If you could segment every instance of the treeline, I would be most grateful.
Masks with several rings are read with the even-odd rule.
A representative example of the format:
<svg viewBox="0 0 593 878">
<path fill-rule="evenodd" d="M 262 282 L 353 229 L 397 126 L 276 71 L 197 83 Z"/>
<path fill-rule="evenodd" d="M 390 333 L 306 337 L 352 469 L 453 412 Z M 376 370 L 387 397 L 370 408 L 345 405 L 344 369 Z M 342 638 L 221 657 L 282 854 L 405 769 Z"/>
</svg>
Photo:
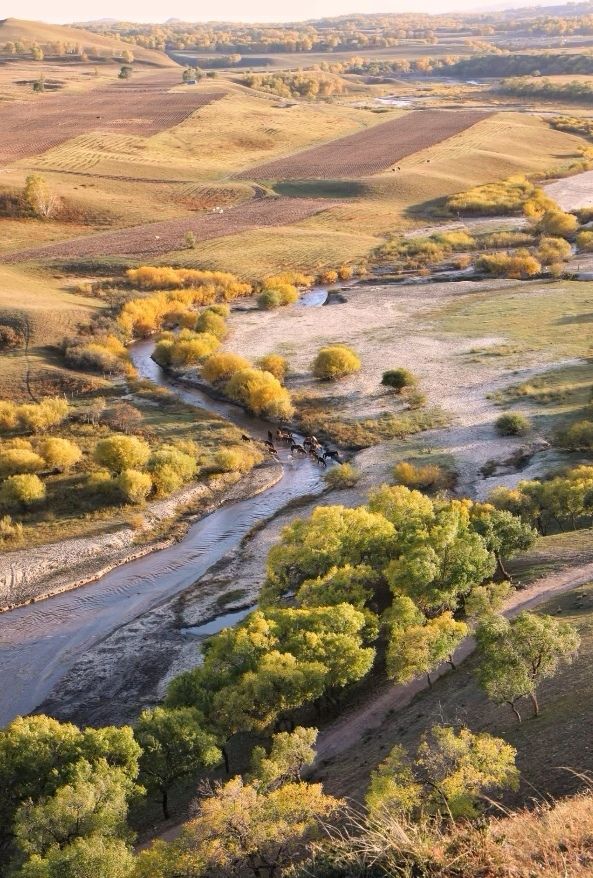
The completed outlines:
<svg viewBox="0 0 593 878">
<path fill-rule="evenodd" d="M 587 74 L 593 73 L 593 55 L 577 53 L 548 53 L 526 54 L 489 52 L 488 54 L 456 61 L 441 71 L 444 75 L 472 79 L 484 77 L 496 77 L 554 75 Z"/>
<path fill-rule="evenodd" d="M 589 83 L 576 80 L 566 83 L 559 83 L 548 79 L 518 78 L 504 79 L 495 90 L 502 94 L 524 97 L 525 96 L 540 99 L 559 99 L 572 102 L 590 104 L 593 100 L 593 86 Z"/>
</svg>

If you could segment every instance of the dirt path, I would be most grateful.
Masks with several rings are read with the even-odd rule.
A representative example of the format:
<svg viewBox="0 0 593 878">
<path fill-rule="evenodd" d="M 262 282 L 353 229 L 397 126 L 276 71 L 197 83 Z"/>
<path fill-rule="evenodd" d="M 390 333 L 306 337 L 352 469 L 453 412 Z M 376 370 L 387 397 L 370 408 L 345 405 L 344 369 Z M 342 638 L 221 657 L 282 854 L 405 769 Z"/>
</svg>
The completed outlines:
<svg viewBox="0 0 593 878">
<path fill-rule="evenodd" d="M 317 746 L 317 763 L 337 756 L 357 744 L 365 733 L 379 726 L 395 711 L 406 707 L 417 694 L 428 689 L 427 678 L 421 677 L 405 685 L 389 685 L 369 701 L 341 715 L 339 719 L 321 731 Z M 558 595 L 576 588 L 593 579 L 593 562 L 584 565 L 567 569 L 542 578 L 527 588 L 515 592 L 506 605 L 504 615 L 513 616 L 524 610 L 533 608 Z M 459 665 L 473 652 L 475 645 L 473 638 L 467 638 L 454 653 L 455 664 Z M 431 675 L 433 680 L 451 671 L 449 664 L 444 664 Z"/>
</svg>

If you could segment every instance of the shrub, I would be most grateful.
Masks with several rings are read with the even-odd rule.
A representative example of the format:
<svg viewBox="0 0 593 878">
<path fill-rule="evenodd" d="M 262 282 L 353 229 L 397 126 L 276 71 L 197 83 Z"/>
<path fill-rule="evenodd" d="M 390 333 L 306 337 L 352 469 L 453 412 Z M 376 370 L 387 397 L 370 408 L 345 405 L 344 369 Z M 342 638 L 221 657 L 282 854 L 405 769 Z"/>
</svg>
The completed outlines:
<svg viewBox="0 0 593 878">
<path fill-rule="evenodd" d="M 446 203 L 450 211 L 482 215 L 507 215 L 520 212 L 525 201 L 533 196 L 536 191 L 534 186 L 524 177 L 512 177 L 507 180 L 478 186 L 466 191 L 449 197 Z"/>
<path fill-rule="evenodd" d="M 213 465 L 214 469 L 220 472 L 248 472 L 263 458 L 257 450 L 249 448 L 237 446 L 220 450 L 213 455 Z"/>
<path fill-rule="evenodd" d="M 520 279 L 537 275 L 541 272 L 541 264 L 528 250 L 520 249 L 513 253 L 506 252 L 493 254 L 485 254 L 477 260 L 476 267 L 493 276 Z"/>
<path fill-rule="evenodd" d="M 545 235 L 567 238 L 573 237 L 577 230 L 578 226 L 578 220 L 574 215 L 564 212 L 559 209 L 550 209 L 545 211 L 538 224 L 538 230 Z"/>
<path fill-rule="evenodd" d="M 519 436 L 524 435 L 530 430 L 531 426 L 529 419 L 525 416 L 519 413 L 504 413 L 496 420 L 495 425 L 498 433 L 502 436 Z"/>
<path fill-rule="evenodd" d="M 539 244 L 537 254 L 538 258 L 543 265 L 552 265 L 568 260 L 572 254 L 572 250 L 570 244 L 563 237 L 542 237 Z"/>
<path fill-rule="evenodd" d="M 337 271 L 332 269 L 327 269 L 320 273 L 319 277 L 319 281 L 321 284 L 328 285 L 335 284 L 337 281 L 339 276 Z"/>
<path fill-rule="evenodd" d="M 145 501 L 152 488 L 152 482 L 150 474 L 129 468 L 124 470 L 117 476 L 116 481 L 117 487 L 125 501 L 132 504 L 140 504 Z"/>
<path fill-rule="evenodd" d="M 0 431 L 7 432 L 14 430 L 18 425 L 18 411 L 17 407 L 14 403 L 7 401 L 0 401 Z"/>
<path fill-rule="evenodd" d="M 23 527 L 21 523 L 13 521 L 9 515 L 0 516 L 0 546 L 11 543 L 18 543 L 22 541 L 23 537 Z"/>
<path fill-rule="evenodd" d="M 283 356 L 276 354 L 268 354 L 260 359 L 257 364 L 259 368 L 272 374 L 283 384 L 287 372 L 288 366 L 287 360 Z"/>
<path fill-rule="evenodd" d="M 257 298 L 257 303 L 260 308 L 264 310 L 271 310 L 280 307 L 281 301 L 280 293 L 276 289 L 264 288 Z"/>
<path fill-rule="evenodd" d="M 170 353 L 170 359 L 171 365 L 176 367 L 196 364 L 210 355 L 220 346 L 220 342 L 218 338 L 209 333 L 190 334 L 186 335 L 182 332 L 179 339 L 173 343 Z"/>
<path fill-rule="evenodd" d="M 225 386 L 225 392 L 228 397 L 243 405 L 255 414 L 284 419 L 291 417 L 294 412 L 289 393 L 271 373 L 253 368 L 248 368 L 236 372 Z"/>
<path fill-rule="evenodd" d="M 402 367 L 398 368 L 389 370 L 383 373 L 381 384 L 400 392 L 406 388 L 413 388 L 419 381 L 412 372 Z"/>
<path fill-rule="evenodd" d="M 413 489 L 429 492 L 442 490 L 446 488 L 450 485 L 451 479 L 450 474 L 442 467 L 436 464 L 429 464 L 421 466 L 416 466 L 408 462 L 399 462 L 394 468 L 394 479 L 395 483 Z"/>
<path fill-rule="evenodd" d="M 9 325 L 4 324 L 0 324 L 0 351 L 13 350 L 24 345 L 24 337 L 22 332 Z"/>
<path fill-rule="evenodd" d="M 225 303 L 216 303 L 208 306 L 205 310 L 210 313 L 215 314 L 225 319 L 229 317 L 231 310 L 229 305 Z"/>
<path fill-rule="evenodd" d="M 171 360 L 173 348 L 175 343 L 173 338 L 161 338 L 155 345 L 152 355 L 152 357 L 156 363 L 163 367 L 171 366 Z"/>
<path fill-rule="evenodd" d="M 124 370 L 124 360 L 97 342 L 84 342 L 80 342 L 70 345 L 65 349 L 64 355 L 66 363 L 70 367 L 84 371 L 96 372 L 104 374 L 118 374 Z"/>
<path fill-rule="evenodd" d="M 44 440 L 40 446 L 41 453 L 46 462 L 48 468 L 63 471 L 67 471 L 77 464 L 82 459 L 82 452 L 78 445 L 71 441 L 63 438 L 52 437 Z"/>
<path fill-rule="evenodd" d="M 202 377 L 211 383 L 215 383 L 221 381 L 228 381 L 234 373 L 243 369 L 252 368 L 248 360 L 241 356 L 230 352 L 217 352 L 208 357 L 202 368 Z"/>
<path fill-rule="evenodd" d="M 593 231 L 583 230 L 578 233 L 576 238 L 576 242 L 577 248 L 580 252 L 593 252 Z"/>
<path fill-rule="evenodd" d="M 8 508 L 30 507 L 44 500 L 46 495 L 46 489 L 44 484 L 38 476 L 34 474 L 18 474 L 8 477 L 0 486 L 0 503 Z"/>
<path fill-rule="evenodd" d="M 356 485 L 360 478 L 360 473 L 351 463 L 344 463 L 332 467 L 325 473 L 324 478 L 325 482 L 330 488 L 335 489 L 350 488 Z"/>
<path fill-rule="evenodd" d="M 151 476 L 155 491 L 156 497 L 164 497 L 169 495 L 180 489 L 183 485 L 183 480 L 180 474 L 169 464 L 164 463 L 154 467 L 151 471 Z"/>
<path fill-rule="evenodd" d="M 348 280 L 353 276 L 353 271 L 351 267 L 345 264 L 343 264 L 338 267 L 337 271 L 338 279 L 344 281 Z"/>
<path fill-rule="evenodd" d="M 146 464 L 150 455 L 149 445 L 143 440 L 133 436 L 115 435 L 100 440 L 95 447 L 94 454 L 95 461 L 112 472 L 119 473 L 127 469 L 135 469 Z"/>
<path fill-rule="evenodd" d="M 593 421 L 585 420 L 581 420 L 572 424 L 564 430 L 560 432 L 558 439 L 559 443 L 564 447 L 570 450 L 589 450 L 593 448 Z"/>
<path fill-rule="evenodd" d="M 126 433 L 134 433 L 140 428 L 143 422 L 143 417 L 141 412 L 134 406 L 126 402 L 119 402 L 102 418 L 113 430 Z"/>
<path fill-rule="evenodd" d="M 23 404 L 18 407 L 18 417 L 20 422 L 24 428 L 33 432 L 42 432 L 60 424 L 65 420 L 68 415 L 69 409 L 68 403 L 64 399 L 57 397 L 49 397 L 36 404 Z"/>
<path fill-rule="evenodd" d="M 29 449 L 21 448 L 8 448 L 0 450 L 0 478 L 5 478 L 12 475 L 24 473 L 33 473 L 42 471 L 45 467 L 45 461 L 40 455 Z"/>
<path fill-rule="evenodd" d="M 321 349 L 314 360 L 312 367 L 313 373 L 316 378 L 323 380 L 336 380 L 359 371 L 361 367 L 360 359 L 354 351 L 345 345 L 335 344 Z"/>
<path fill-rule="evenodd" d="M 224 339 L 228 333 L 228 331 L 224 317 L 209 310 L 205 310 L 199 315 L 195 323 L 195 331 L 202 333 L 209 333 L 219 339 Z"/>
<path fill-rule="evenodd" d="M 196 458 L 172 446 L 163 446 L 151 454 L 148 463 L 148 469 L 152 474 L 157 494 L 162 496 L 176 490 L 195 476 L 197 465 Z"/>
</svg>

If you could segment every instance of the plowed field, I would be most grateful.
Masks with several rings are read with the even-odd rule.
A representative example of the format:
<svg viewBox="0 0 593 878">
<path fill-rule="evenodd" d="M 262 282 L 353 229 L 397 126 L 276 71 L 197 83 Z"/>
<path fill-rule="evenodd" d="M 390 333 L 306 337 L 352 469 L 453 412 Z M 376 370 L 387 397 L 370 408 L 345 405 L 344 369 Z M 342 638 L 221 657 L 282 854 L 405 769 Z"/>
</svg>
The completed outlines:
<svg viewBox="0 0 593 878">
<path fill-rule="evenodd" d="M 111 256 L 118 255 L 157 256 L 184 247 L 184 236 L 189 231 L 193 232 L 198 241 L 218 238 L 239 233 L 249 229 L 289 225 L 332 206 L 328 199 L 269 198 L 256 200 L 227 209 L 222 213 L 203 213 L 197 216 L 141 225 L 111 232 L 100 233 L 5 255 L 0 258 L 0 262 L 11 263 L 27 261 L 31 259 Z"/>
<path fill-rule="evenodd" d="M 482 111 L 464 110 L 455 111 L 435 110 L 422 110 L 413 112 L 365 130 L 307 150 L 248 169 L 236 176 L 241 179 L 268 179 L 272 180 L 358 178 L 372 175 L 385 170 L 391 165 L 407 156 L 438 143 L 463 131 L 488 115 Z"/>
<path fill-rule="evenodd" d="M 170 75 L 162 75 L 160 79 L 129 86 L 114 85 L 82 94 L 60 94 L 44 96 L 35 101 L 16 101 L 4 104 L 0 108 L 0 165 L 41 153 L 69 139 L 92 131 L 150 136 L 178 124 L 194 111 L 223 96 L 223 92 L 186 92 L 170 93 L 166 90 L 171 86 Z"/>
</svg>

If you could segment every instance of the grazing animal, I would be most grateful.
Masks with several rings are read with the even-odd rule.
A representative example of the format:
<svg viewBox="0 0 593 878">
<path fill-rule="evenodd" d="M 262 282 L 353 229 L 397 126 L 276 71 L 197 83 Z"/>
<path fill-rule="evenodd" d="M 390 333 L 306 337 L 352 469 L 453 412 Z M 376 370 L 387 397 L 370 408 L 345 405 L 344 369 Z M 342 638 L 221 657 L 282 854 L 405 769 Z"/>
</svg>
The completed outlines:
<svg viewBox="0 0 593 878">
<path fill-rule="evenodd" d="M 242 434 L 241 437 L 242 441 L 246 442 L 250 442 L 252 441 L 251 437 L 248 436 L 244 434 Z"/>
<path fill-rule="evenodd" d="M 306 455 L 307 453 L 306 449 L 301 445 L 297 443 L 293 442 L 291 445 L 291 452 L 295 452 L 300 453 Z"/>
<path fill-rule="evenodd" d="M 320 455 L 316 453 L 314 453 L 314 458 L 316 462 L 325 468 L 327 467 L 327 464 L 324 458 Z"/>
<path fill-rule="evenodd" d="M 274 438 L 273 434 L 271 430 L 268 430 L 267 437 L 268 435 L 268 441 L 271 443 L 273 443 Z"/>
<path fill-rule="evenodd" d="M 333 450 L 329 450 L 324 452 L 324 459 L 327 460 L 328 458 L 339 462 L 340 458 L 338 451 Z"/>
<path fill-rule="evenodd" d="M 279 441 L 288 442 L 292 443 L 294 440 L 293 434 L 289 431 L 281 429 L 276 429 L 276 439 Z"/>
<path fill-rule="evenodd" d="M 272 441 L 266 440 L 264 440 L 264 445 L 271 451 L 275 453 L 276 451 L 275 447 Z"/>
</svg>

